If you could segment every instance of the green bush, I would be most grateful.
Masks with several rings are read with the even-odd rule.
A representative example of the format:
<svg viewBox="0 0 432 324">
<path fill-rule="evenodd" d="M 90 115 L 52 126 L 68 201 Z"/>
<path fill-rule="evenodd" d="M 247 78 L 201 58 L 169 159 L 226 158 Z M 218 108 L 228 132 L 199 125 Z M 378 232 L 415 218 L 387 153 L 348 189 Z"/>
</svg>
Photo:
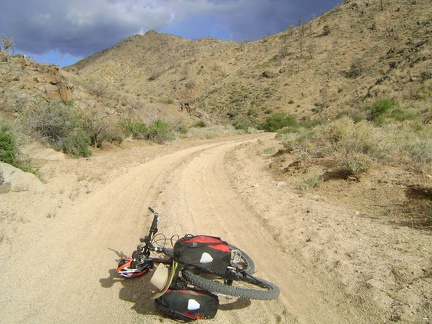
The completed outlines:
<svg viewBox="0 0 432 324">
<path fill-rule="evenodd" d="M 172 128 L 170 124 L 159 119 L 156 119 L 150 126 L 148 130 L 146 138 L 153 141 L 157 143 L 163 143 L 169 141 L 173 141 L 177 138 L 176 134 Z"/>
<path fill-rule="evenodd" d="M 357 175 L 368 170 L 369 169 L 371 165 L 371 161 L 369 157 L 364 155 L 356 154 L 357 155 L 347 156 L 347 157 L 343 159 L 341 164 L 345 171 L 346 170 L 349 174 L 353 175 Z"/>
<path fill-rule="evenodd" d="M 17 158 L 19 151 L 15 135 L 12 131 L 10 126 L 4 122 L 0 122 L 0 160 L 8 164 L 15 166 L 17 165 Z"/>
<path fill-rule="evenodd" d="M 390 111 L 390 117 L 397 121 L 401 121 L 400 122 L 408 120 L 415 120 L 418 116 L 419 114 L 413 111 L 407 110 L 403 110 L 399 108 L 397 108 Z"/>
<path fill-rule="evenodd" d="M 20 151 L 16 135 L 9 124 L 3 121 L 0 121 L 0 161 L 9 164 L 26 172 L 37 173 L 37 170 L 31 166 L 31 160 L 23 157 L 20 153 Z"/>
<path fill-rule="evenodd" d="M 291 126 L 298 126 L 298 123 L 294 117 L 286 113 L 278 112 L 280 113 L 275 113 L 267 117 L 265 122 L 262 124 L 260 128 L 265 131 L 274 132 L 284 127 Z"/>
<path fill-rule="evenodd" d="M 120 121 L 120 126 L 123 130 L 128 136 L 130 135 L 134 138 L 139 139 L 143 139 L 147 137 L 147 134 L 149 130 L 146 124 L 129 118 L 125 118 Z"/>
<path fill-rule="evenodd" d="M 203 121 L 201 120 L 197 122 L 192 125 L 192 127 L 198 128 L 202 128 L 206 127 L 206 123 Z"/>
<path fill-rule="evenodd" d="M 71 134 L 63 139 L 63 151 L 75 157 L 86 157 L 91 156 L 92 152 L 89 148 L 91 142 L 89 134 L 82 129 L 78 129 L 74 134 Z"/>
<path fill-rule="evenodd" d="M 251 122 L 247 119 L 245 118 L 239 117 L 235 119 L 232 124 L 236 130 L 241 130 L 247 133 L 249 128 L 253 126 Z"/>
<path fill-rule="evenodd" d="M 392 109 L 394 105 L 393 101 L 389 99 L 383 98 L 385 99 L 378 99 L 373 103 L 371 109 L 370 107 L 371 119 L 373 120 L 377 119 L 380 115 L 381 116 Z"/>
</svg>

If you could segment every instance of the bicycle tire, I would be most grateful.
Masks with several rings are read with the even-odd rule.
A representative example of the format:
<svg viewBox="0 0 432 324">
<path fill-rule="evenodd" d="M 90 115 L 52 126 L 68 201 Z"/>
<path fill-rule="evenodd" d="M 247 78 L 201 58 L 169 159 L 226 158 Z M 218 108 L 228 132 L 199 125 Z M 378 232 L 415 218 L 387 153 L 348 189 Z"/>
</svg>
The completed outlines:
<svg viewBox="0 0 432 324">
<path fill-rule="evenodd" d="M 207 279 L 203 277 L 204 273 L 196 274 L 188 270 L 184 269 L 182 273 L 184 279 L 195 286 L 202 288 L 213 293 L 238 297 L 246 299 L 261 300 L 271 300 L 276 299 L 280 293 L 279 287 L 274 284 L 264 280 L 248 275 L 232 281 L 232 286 L 216 280 L 225 280 L 221 277 L 217 279 L 215 275 L 211 275 L 212 279 Z M 243 288 L 242 285 L 245 285 L 249 288 Z"/>
<path fill-rule="evenodd" d="M 242 263 L 243 265 L 242 269 L 248 274 L 251 275 L 255 272 L 255 265 L 251 257 L 242 250 L 231 244 L 229 244 L 230 251 L 231 250 L 237 250 L 241 253 L 241 257 L 243 261 Z"/>
</svg>

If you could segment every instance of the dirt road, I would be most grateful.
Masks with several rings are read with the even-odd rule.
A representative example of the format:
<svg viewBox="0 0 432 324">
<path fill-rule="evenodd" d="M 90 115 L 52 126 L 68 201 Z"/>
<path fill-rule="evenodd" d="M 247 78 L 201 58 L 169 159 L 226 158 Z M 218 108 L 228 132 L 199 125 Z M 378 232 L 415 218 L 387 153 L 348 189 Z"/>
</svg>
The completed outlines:
<svg viewBox="0 0 432 324">
<path fill-rule="evenodd" d="M 224 301 L 213 323 L 336 323 L 383 322 L 393 319 L 428 322 L 431 312 L 431 280 L 425 272 L 431 265 L 431 240 L 429 235 L 419 234 L 414 243 L 409 240 L 412 234 L 406 229 L 377 226 L 372 219 L 356 217 L 355 210 L 347 210 L 317 197 L 300 196 L 272 177 L 266 170 L 269 157 L 262 152 L 266 145 L 276 145 L 272 134 L 257 134 L 209 140 L 187 140 L 164 146 L 139 143 L 130 143 L 106 151 L 98 152 L 88 159 L 39 160 L 46 184 L 45 193 L 15 192 L 0 195 L 1 234 L 0 323 L 161 323 L 175 322 L 160 316 L 151 299 L 150 275 L 129 281 L 115 278 L 116 263 L 122 256 L 130 254 L 152 219 L 146 207 L 153 206 L 161 215 L 159 230 L 167 236 L 190 233 L 216 235 L 245 250 L 256 262 L 256 275 L 275 283 L 280 287 L 281 295 L 276 301 Z M 410 273 L 424 280 L 407 280 Z M 398 254 L 395 244 L 407 253 Z"/>
</svg>

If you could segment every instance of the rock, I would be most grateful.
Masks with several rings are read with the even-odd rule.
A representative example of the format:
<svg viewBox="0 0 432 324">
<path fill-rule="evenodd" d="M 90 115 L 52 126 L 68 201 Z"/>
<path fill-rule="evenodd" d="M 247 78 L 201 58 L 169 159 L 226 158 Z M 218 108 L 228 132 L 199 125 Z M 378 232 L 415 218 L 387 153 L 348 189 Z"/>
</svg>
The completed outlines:
<svg viewBox="0 0 432 324">
<path fill-rule="evenodd" d="M 6 193 L 12 191 L 30 191 L 38 193 L 45 191 L 45 186 L 35 175 L 31 173 L 25 172 L 8 164 L 4 163 L 0 163 L 0 171 L 1 177 L 3 181 L 0 185 L 0 193 Z"/>
<path fill-rule="evenodd" d="M 22 148 L 23 153 L 27 154 L 28 155 L 33 159 L 43 160 L 60 161 L 65 160 L 65 154 L 61 152 L 55 151 L 54 149 L 48 148 L 38 143 L 33 143 L 27 145 Z"/>
<path fill-rule="evenodd" d="M 261 77 L 266 78 L 274 78 L 278 76 L 278 73 L 273 72 L 269 71 L 264 71 L 261 75 Z"/>
<path fill-rule="evenodd" d="M 278 187 L 285 187 L 287 185 L 286 182 L 282 181 L 280 181 L 275 185 Z"/>
</svg>

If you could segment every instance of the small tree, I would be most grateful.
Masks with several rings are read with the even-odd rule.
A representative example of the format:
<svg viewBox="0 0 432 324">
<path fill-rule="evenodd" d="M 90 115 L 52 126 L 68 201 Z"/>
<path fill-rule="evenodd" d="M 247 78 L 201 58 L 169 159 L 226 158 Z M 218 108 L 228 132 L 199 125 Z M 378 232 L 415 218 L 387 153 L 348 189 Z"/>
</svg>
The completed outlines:
<svg viewBox="0 0 432 324">
<path fill-rule="evenodd" d="M 14 50 L 14 41 L 12 37 L 7 36 L 3 34 L 1 42 L 2 47 L 4 51 L 9 52 L 11 51 L 12 53 Z"/>
</svg>

